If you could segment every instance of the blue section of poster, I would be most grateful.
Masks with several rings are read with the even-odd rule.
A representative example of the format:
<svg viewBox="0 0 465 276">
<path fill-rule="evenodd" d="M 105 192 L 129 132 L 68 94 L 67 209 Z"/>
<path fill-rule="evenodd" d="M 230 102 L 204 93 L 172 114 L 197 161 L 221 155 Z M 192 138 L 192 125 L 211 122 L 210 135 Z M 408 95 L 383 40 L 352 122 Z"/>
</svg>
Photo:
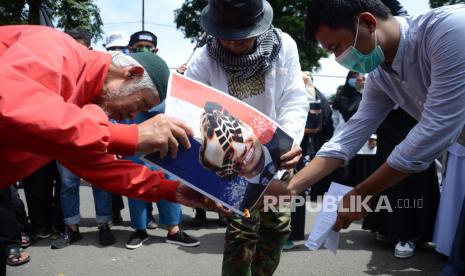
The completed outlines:
<svg viewBox="0 0 465 276">
<path fill-rule="evenodd" d="M 203 193 L 213 197 L 227 206 L 235 209 L 234 211 L 242 214 L 244 209 L 249 209 L 255 204 L 258 197 L 263 191 L 265 186 L 248 183 L 243 177 L 238 176 L 231 180 L 225 181 L 221 180 L 214 172 L 205 169 L 199 162 L 199 152 L 200 146 L 199 142 L 194 139 L 190 138 L 191 147 L 188 151 L 180 146 L 177 158 L 173 159 L 169 157 L 162 159 L 159 158 L 157 153 L 145 155 L 144 159 L 162 168 L 168 173 L 187 182 L 190 186 Z M 248 198 L 246 191 L 252 189 L 257 190 L 252 194 L 253 198 Z M 248 187 L 252 185 L 257 187 Z"/>
</svg>

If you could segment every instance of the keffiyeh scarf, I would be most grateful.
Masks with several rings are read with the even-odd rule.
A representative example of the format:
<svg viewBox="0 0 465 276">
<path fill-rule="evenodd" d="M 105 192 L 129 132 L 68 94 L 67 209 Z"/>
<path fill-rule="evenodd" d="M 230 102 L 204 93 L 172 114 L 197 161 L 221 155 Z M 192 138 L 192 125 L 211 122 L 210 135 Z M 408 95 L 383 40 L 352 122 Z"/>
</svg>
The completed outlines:
<svg viewBox="0 0 465 276">
<path fill-rule="evenodd" d="M 223 47 L 218 38 L 212 38 L 208 40 L 207 45 L 208 55 L 220 64 L 227 74 L 228 78 L 228 89 L 229 94 L 241 100 L 252 96 L 262 94 L 265 90 L 265 75 L 272 66 L 278 55 L 282 45 L 281 40 L 281 30 L 276 28 L 272 28 L 258 37 L 256 43 L 254 50 L 249 54 L 238 56 L 231 53 Z"/>
</svg>

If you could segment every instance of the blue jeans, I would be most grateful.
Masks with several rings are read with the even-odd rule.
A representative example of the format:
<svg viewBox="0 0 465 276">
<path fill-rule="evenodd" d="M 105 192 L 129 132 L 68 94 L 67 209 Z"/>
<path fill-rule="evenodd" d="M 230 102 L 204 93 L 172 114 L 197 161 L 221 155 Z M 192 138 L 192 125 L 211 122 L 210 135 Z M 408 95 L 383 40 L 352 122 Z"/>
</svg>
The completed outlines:
<svg viewBox="0 0 465 276">
<path fill-rule="evenodd" d="M 149 216 L 149 207 L 151 203 L 148 203 L 144 201 L 130 198 L 128 198 L 129 207 L 131 222 L 131 227 L 137 230 L 145 230 L 147 227 Z M 176 203 L 172 203 L 164 200 L 160 200 L 162 201 L 157 202 L 157 207 L 159 212 L 160 220 L 160 224 L 171 226 L 178 225 L 181 220 L 182 214 L 180 205 Z"/>
<path fill-rule="evenodd" d="M 61 176 L 61 191 L 60 198 L 62 206 L 64 221 L 66 225 L 79 224 L 81 216 L 80 215 L 80 200 L 79 189 L 81 181 L 80 177 L 70 171 L 58 162 L 57 163 L 58 170 Z M 108 224 L 112 217 L 112 195 L 111 193 L 92 186 L 96 215 L 96 224 Z"/>
<path fill-rule="evenodd" d="M 128 198 L 128 202 L 130 214 L 131 222 L 131 227 L 137 230 L 145 230 L 147 226 L 149 220 L 148 219 L 150 214 L 148 210 L 152 203 L 148 203 L 137 199 Z M 172 203 L 164 200 L 160 200 L 157 204 L 160 220 L 160 224 L 171 226 L 177 225 L 180 223 L 182 216 L 181 206 L 176 203 Z M 139 155 L 126 158 L 130 160 L 137 163 L 142 164 L 144 163 L 139 159 Z M 157 170 L 157 168 L 150 164 L 144 164 L 148 167 L 153 170 Z M 165 177 L 169 178 L 168 176 Z"/>
</svg>

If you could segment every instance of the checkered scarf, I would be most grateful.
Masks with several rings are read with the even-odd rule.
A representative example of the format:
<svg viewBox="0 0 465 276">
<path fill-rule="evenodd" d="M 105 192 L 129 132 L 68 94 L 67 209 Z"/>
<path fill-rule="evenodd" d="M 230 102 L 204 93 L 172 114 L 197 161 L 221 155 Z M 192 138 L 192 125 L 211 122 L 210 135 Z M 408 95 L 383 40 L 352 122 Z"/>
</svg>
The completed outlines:
<svg viewBox="0 0 465 276">
<path fill-rule="evenodd" d="M 272 66 L 279 53 L 282 45 L 281 38 L 282 33 L 280 29 L 274 28 L 270 28 L 268 31 L 258 37 L 256 43 L 254 51 L 249 54 L 241 56 L 234 55 L 225 49 L 217 38 L 212 38 L 207 41 L 207 49 L 210 57 L 219 63 L 228 75 L 228 82 L 229 94 L 241 100 L 245 98 L 263 93 L 265 88 L 265 75 Z"/>
</svg>

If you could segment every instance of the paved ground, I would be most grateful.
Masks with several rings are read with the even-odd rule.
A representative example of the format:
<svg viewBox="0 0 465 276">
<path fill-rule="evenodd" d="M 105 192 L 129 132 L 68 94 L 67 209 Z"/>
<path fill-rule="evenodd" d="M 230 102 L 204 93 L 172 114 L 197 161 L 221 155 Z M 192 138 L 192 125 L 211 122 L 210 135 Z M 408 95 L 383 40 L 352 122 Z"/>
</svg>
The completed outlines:
<svg viewBox="0 0 465 276">
<path fill-rule="evenodd" d="M 217 226 L 215 222 L 216 215 L 209 212 L 210 224 L 206 229 L 196 230 L 183 226 L 187 231 L 201 240 L 201 246 L 194 248 L 185 248 L 165 243 L 166 229 L 149 230 L 150 240 L 140 248 L 135 250 L 129 250 L 124 247 L 126 241 L 131 232 L 129 225 L 129 216 L 127 208 L 123 212 L 124 225 L 112 228 L 118 242 L 114 245 L 103 249 L 97 242 L 97 231 L 93 219 L 94 213 L 90 187 L 84 186 L 81 190 L 81 210 L 83 219 L 81 225 L 84 240 L 60 250 L 51 250 L 49 240 L 40 241 L 28 249 L 32 257 L 29 264 L 18 267 L 9 267 L 7 275 L 35 276 L 48 275 L 52 276 L 111 275 L 127 275 L 131 276 L 154 275 L 220 275 L 221 267 L 224 229 Z M 414 257 L 406 260 L 396 259 L 393 255 L 393 245 L 380 243 L 369 232 L 361 230 L 360 224 L 354 224 L 346 231 L 342 232 L 340 246 L 337 256 L 324 249 L 314 252 L 308 251 L 302 242 L 292 251 L 283 253 L 281 261 L 275 275 L 437 275 L 445 262 L 444 258 L 429 248 L 420 248 Z M 185 225 L 193 215 L 191 208 L 183 208 Z M 307 214 L 307 234 L 315 218 L 315 214 Z"/>
</svg>

